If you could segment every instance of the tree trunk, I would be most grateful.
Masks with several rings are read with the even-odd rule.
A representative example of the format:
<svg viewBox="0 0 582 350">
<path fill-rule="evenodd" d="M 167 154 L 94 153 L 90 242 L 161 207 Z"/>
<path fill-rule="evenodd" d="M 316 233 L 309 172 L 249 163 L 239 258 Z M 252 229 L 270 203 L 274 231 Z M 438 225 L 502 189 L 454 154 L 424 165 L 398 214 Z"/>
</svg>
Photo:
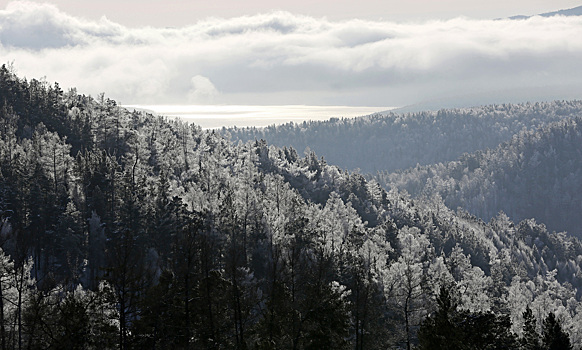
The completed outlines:
<svg viewBox="0 0 582 350">
<path fill-rule="evenodd" d="M 405 301 L 405 309 L 404 307 L 405 315 L 405 320 L 406 340 L 407 350 L 411 349 L 410 329 L 409 320 L 409 310 L 410 294 L 410 290 Z"/>
</svg>

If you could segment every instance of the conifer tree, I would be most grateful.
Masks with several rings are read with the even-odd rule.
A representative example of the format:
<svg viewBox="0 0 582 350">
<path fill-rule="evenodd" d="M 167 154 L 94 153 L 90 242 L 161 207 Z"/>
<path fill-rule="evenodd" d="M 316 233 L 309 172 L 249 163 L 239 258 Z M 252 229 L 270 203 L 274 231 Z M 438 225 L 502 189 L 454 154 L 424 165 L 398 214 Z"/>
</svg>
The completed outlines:
<svg viewBox="0 0 582 350">
<path fill-rule="evenodd" d="M 539 341 L 539 335 L 536 329 L 536 322 L 535 318 L 531 309 L 530 309 L 528 305 L 526 309 L 523 313 L 523 317 L 524 321 L 522 338 L 520 340 L 521 345 L 521 349 L 528 350 L 542 350 Z"/>
<path fill-rule="evenodd" d="M 572 346 L 568 335 L 564 331 L 561 326 L 554 313 L 550 312 L 544 321 L 543 328 L 543 345 L 544 349 L 551 350 L 571 350 Z"/>
</svg>

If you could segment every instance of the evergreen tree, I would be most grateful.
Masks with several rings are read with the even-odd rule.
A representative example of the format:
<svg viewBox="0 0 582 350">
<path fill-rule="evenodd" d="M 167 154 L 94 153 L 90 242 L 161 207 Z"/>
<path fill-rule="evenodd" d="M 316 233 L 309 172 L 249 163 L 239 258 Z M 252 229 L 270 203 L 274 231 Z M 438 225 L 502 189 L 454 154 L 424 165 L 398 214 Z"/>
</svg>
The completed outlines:
<svg viewBox="0 0 582 350">
<path fill-rule="evenodd" d="M 544 321 L 543 328 L 543 345 L 544 349 L 551 350 L 571 350 L 572 348 L 569 337 L 563 330 L 561 326 L 554 313 L 550 312 Z"/>
<path fill-rule="evenodd" d="M 523 317 L 524 321 L 522 338 L 520 340 L 521 345 L 521 349 L 528 350 L 541 350 L 539 339 L 539 335 L 536 329 L 536 322 L 535 318 L 531 309 L 530 309 L 528 305 L 526 309 L 523 313 Z"/>
<path fill-rule="evenodd" d="M 497 315 L 491 312 L 471 312 L 463 310 L 456 310 L 447 290 L 442 288 L 437 300 L 439 308 L 435 314 L 427 318 L 422 325 L 419 333 L 420 349 L 470 350 L 515 349 L 517 344 L 515 337 L 510 331 L 511 323 L 507 315 Z"/>
<path fill-rule="evenodd" d="M 420 328 L 418 336 L 420 345 L 419 348 L 423 350 L 442 350 L 447 349 L 454 350 L 462 348 L 460 335 L 455 326 L 456 306 L 452 299 L 448 288 L 443 286 L 440 290 L 437 300 L 438 308 L 436 312 L 425 320 Z"/>
</svg>

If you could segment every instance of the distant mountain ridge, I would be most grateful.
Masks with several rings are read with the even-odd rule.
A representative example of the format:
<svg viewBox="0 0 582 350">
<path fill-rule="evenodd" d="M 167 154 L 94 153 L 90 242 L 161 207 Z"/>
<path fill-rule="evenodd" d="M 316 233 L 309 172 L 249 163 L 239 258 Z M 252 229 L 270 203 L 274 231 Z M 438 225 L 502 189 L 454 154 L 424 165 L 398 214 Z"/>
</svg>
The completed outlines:
<svg viewBox="0 0 582 350">
<path fill-rule="evenodd" d="M 547 17 L 558 16 L 581 16 L 582 14 L 582 6 L 579 6 L 574 8 L 561 10 L 550 12 L 539 14 L 537 16 Z M 510 19 L 517 19 L 515 20 L 523 19 L 527 19 L 532 17 L 534 16 L 521 15 L 518 15 L 514 16 L 508 18 Z"/>
</svg>

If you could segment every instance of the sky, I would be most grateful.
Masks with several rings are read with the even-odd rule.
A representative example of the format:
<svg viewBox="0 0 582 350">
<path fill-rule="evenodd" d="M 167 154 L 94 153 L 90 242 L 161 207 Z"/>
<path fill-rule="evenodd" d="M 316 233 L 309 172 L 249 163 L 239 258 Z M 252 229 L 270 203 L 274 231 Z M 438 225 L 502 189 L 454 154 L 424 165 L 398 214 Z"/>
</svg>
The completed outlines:
<svg viewBox="0 0 582 350">
<path fill-rule="evenodd" d="M 122 1 L 55 0 L 50 2 L 0 1 L 0 63 L 11 63 L 19 76 L 57 82 L 64 88 L 76 87 L 78 92 L 95 96 L 101 92 L 123 104 L 329 105 L 346 106 L 399 106 L 434 101 L 465 100 L 475 104 L 499 102 L 582 98 L 582 17 L 533 17 L 526 20 L 499 19 L 518 14 L 530 15 L 580 6 L 582 1 L 468 1 L 464 0 L 426 1 L 349 0 L 244 1 L 225 0 L 207 1 L 158 0 Z"/>
<path fill-rule="evenodd" d="M 181 27 L 193 24 L 197 21 L 211 17 L 229 18 L 275 11 L 283 11 L 315 17 L 325 17 L 331 20 L 342 20 L 355 18 L 372 20 L 413 21 L 433 19 L 447 19 L 463 16 L 478 19 L 486 19 L 501 18 L 516 15 L 531 15 L 580 6 L 582 1 L 578 0 L 468 0 L 362 0 L 358 1 L 348 0 L 244 0 L 215 0 L 211 1 L 165 0 L 102 0 L 98 1 L 82 0 L 53 0 L 47 2 L 55 5 L 64 12 L 76 17 L 81 17 L 87 20 L 98 20 L 105 15 L 110 20 L 125 26 L 134 27 L 150 26 L 159 27 Z M 0 8 L 5 8 L 10 0 L 0 0 Z"/>
</svg>

